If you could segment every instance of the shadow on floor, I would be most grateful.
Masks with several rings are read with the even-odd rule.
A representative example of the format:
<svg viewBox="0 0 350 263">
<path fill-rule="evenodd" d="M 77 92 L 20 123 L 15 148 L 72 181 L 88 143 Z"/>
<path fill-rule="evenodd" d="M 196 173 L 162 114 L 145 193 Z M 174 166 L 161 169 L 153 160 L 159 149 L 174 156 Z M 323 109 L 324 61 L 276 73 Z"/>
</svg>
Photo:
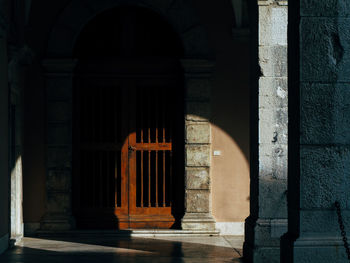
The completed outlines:
<svg viewBox="0 0 350 263">
<path fill-rule="evenodd" d="M 240 262 L 240 254 L 234 249 L 230 247 L 223 247 L 217 240 L 211 245 L 195 244 L 193 240 L 186 242 L 186 238 L 181 238 L 181 241 L 171 241 L 153 238 L 115 237 L 108 237 L 90 238 L 86 237 L 82 238 L 53 237 L 45 238 L 24 238 L 20 245 L 8 251 L 4 254 L 0 256 L 0 263 L 42 263 L 46 262 L 55 263 L 61 262 L 66 263 L 80 262 L 89 263 L 102 263 L 115 262 L 122 263 L 126 262 L 130 263 L 134 262 L 185 263 L 201 263 Z M 210 239 L 210 237 L 201 237 L 201 239 L 206 238 Z"/>
</svg>

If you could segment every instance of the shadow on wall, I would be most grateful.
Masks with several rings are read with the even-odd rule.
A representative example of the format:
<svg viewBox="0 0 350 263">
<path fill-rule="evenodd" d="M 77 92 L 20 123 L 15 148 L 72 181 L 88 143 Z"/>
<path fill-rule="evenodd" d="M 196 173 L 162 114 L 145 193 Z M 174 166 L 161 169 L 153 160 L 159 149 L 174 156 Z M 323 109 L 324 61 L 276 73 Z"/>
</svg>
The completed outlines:
<svg viewBox="0 0 350 263">
<path fill-rule="evenodd" d="M 157 95 L 159 91 L 143 92 L 141 100 L 135 97 L 131 100 L 137 103 L 132 107 L 145 104 L 145 108 L 139 111 L 139 115 L 148 114 L 150 105 L 154 105 L 154 100 L 169 101 L 171 97 L 179 96 L 176 103 L 171 106 L 178 112 L 177 118 L 182 120 L 184 106 L 181 102 L 185 96 L 184 85 L 184 71 L 178 60 L 184 57 L 184 47 L 174 30 L 159 16 L 152 11 L 142 8 L 125 6 L 109 10 L 97 16 L 85 26 L 76 42 L 74 56 L 80 59 L 76 74 L 83 76 L 98 74 L 104 75 L 112 74 L 121 76 L 125 80 L 118 80 L 113 85 L 122 86 L 129 85 L 129 90 L 134 85 L 146 88 L 160 86 L 170 88 L 171 82 L 158 83 L 142 79 L 143 74 L 175 75 L 173 82 L 178 82 L 173 93 L 161 98 Z M 213 150 L 222 152 L 222 156 L 215 156 L 212 161 L 213 187 L 213 200 L 214 214 L 219 221 L 235 221 L 242 222 L 248 214 L 249 192 L 249 54 L 248 41 L 234 41 L 231 32 L 223 30 L 214 26 L 212 38 L 216 52 L 216 68 L 211 81 L 212 85 L 209 104 L 205 101 L 190 102 L 186 108 L 186 113 L 193 120 L 209 120 L 212 125 Z M 96 81 L 91 77 L 91 83 L 95 81 L 96 88 L 101 89 L 111 84 Z M 177 133 L 182 134 L 183 123 L 179 122 Z M 87 91 L 90 83 L 86 80 L 83 88 Z M 114 34 L 110 33 L 109 25 L 114 25 Z M 133 79 L 128 85 L 127 74 Z M 125 106 L 131 106 L 130 99 L 123 98 L 129 102 Z M 178 189 L 183 189 L 183 182 L 180 183 Z M 232 194 L 231 189 L 235 189 L 236 196 Z M 198 96 L 205 98 L 204 93 Z M 149 115 L 149 122 L 153 121 Z M 165 118 L 172 119 L 171 115 Z"/>
<path fill-rule="evenodd" d="M 211 101 L 211 114 L 203 113 L 200 117 L 208 118 L 213 125 L 213 150 L 220 150 L 222 146 L 230 145 L 240 157 L 236 158 L 226 154 L 221 157 L 224 162 L 216 166 L 235 166 L 235 163 L 248 162 L 249 158 L 249 54 L 248 40 L 244 42 L 236 41 L 232 38 L 232 28 L 234 24 L 233 20 L 234 16 L 230 1 L 221 1 L 214 4 L 207 1 L 193 1 L 201 18 L 201 22 L 206 27 L 213 52 L 205 58 L 212 60 L 216 59 L 216 67 L 212 82 Z M 129 57 L 138 54 L 146 58 L 152 56 L 169 57 L 179 59 L 183 57 L 183 46 L 173 29 L 163 19 L 150 10 L 145 13 L 148 18 L 144 19 L 143 10 L 141 7 L 136 16 L 129 15 L 130 9 L 117 19 L 112 10 L 92 20 L 83 30 L 77 42 L 76 57 L 89 58 L 103 54 Z M 43 131 L 45 120 L 38 118 L 38 111 L 32 110 L 28 111 L 26 123 L 30 124 L 32 119 L 36 122 L 32 125 L 26 125 L 27 140 L 27 156 L 45 156 L 41 154 L 30 155 L 31 151 L 38 151 L 36 146 L 45 136 L 39 136 L 37 130 Z M 38 103 L 38 98 L 30 94 L 31 100 L 27 101 L 27 105 L 32 104 L 33 109 L 42 108 L 42 103 Z M 32 16 L 32 25 L 40 28 L 44 27 L 51 31 L 50 26 L 34 20 L 36 16 Z M 111 35 L 111 21 L 115 21 L 117 29 Z M 250 170 L 244 169 L 236 173 L 247 175 Z M 40 168 L 44 164 L 37 162 L 31 166 Z M 44 93 L 38 90 L 38 85 L 32 85 L 39 95 Z M 33 40 L 33 45 L 41 39 L 42 33 L 38 38 Z M 226 141 L 215 141 L 220 137 L 226 137 Z M 233 171 L 226 171 L 226 175 L 229 179 Z M 213 169 L 218 158 L 213 158 Z M 38 47 L 38 54 L 45 49 Z M 178 18 L 182 25 L 187 23 Z M 28 187 L 26 193 L 32 192 Z M 103 45 L 106 40 L 109 45 Z M 28 157 L 23 161 L 28 163 Z M 195 42 L 202 41 L 195 38 Z M 135 35 L 129 32 L 140 33 Z M 30 141 L 31 136 L 35 139 Z M 147 16 L 151 14 L 152 19 Z M 97 21 L 99 17 L 103 19 Z M 149 30 L 153 31 L 149 35 Z M 36 169 L 32 168 L 31 172 Z M 25 200 L 29 200 L 26 196 Z"/>
<path fill-rule="evenodd" d="M 214 57 L 216 61 L 216 68 L 213 78 L 212 105 L 212 114 L 210 119 L 212 123 L 219 127 L 232 137 L 245 155 L 245 158 L 249 161 L 249 88 L 250 81 L 249 77 L 250 67 L 250 48 L 249 35 L 234 39 L 232 31 L 236 23 L 234 12 L 230 1 L 226 0 L 217 2 L 192 0 L 201 18 L 201 21 L 206 28 L 208 35 L 208 39 L 213 50 Z"/>
<path fill-rule="evenodd" d="M 232 36 L 233 18 L 233 11 L 227 0 L 222 3 L 217 5 L 210 14 L 205 13 L 210 9 L 211 5 L 199 8 L 201 14 L 207 18 L 203 20 L 208 32 L 209 40 L 212 45 L 216 63 L 214 74 L 212 79 L 211 102 L 211 112 L 189 112 L 187 113 L 200 115 L 229 134 L 239 147 L 249 163 L 249 60 L 249 39 L 235 41 Z M 144 8 L 128 7 L 120 7 L 105 12 L 92 20 L 85 26 L 76 42 L 74 56 L 80 59 L 88 59 L 115 58 L 121 59 L 130 58 L 146 59 L 151 58 L 163 58 L 180 59 L 184 57 L 184 48 L 176 32 L 157 14 Z M 111 34 L 109 25 L 114 25 L 116 34 Z M 207 59 L 214 59 L 213 56 Z M 213 19 L 217 19 L 214 24 Z"/>
</svg>

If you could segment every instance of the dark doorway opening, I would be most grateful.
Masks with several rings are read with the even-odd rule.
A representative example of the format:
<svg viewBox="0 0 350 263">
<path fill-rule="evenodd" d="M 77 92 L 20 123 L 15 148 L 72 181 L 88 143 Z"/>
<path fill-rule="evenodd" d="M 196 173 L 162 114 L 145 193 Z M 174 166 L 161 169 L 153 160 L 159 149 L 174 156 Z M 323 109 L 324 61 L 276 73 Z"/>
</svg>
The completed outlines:
<svg viewBox="0 0 350 263">
<path fill-rule="evenodd" d="M 75 74 L 73 132 L 73 183 L 74 213 L 78 228 L 115 228 L 119 229 L 138 228 L 178 228 L 183 215 L 184 193 L 184 88 L 183 73 L 179 61 L 184 51 L 175 32 L 160 16 L 144 8 L 126 6 L 106 11 L 93 19 L 83 30 L 76 43 L 74 56 L 80 60 Z"/>
</svg>

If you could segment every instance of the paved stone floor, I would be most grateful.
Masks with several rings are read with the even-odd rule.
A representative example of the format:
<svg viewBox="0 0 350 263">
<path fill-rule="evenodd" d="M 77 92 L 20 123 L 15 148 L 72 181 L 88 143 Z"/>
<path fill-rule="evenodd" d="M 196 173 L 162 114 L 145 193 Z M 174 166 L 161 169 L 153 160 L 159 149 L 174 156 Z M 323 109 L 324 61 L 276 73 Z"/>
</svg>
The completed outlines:
<svg viewBox="0 0 350 263">
<path fill-rule="evenodd" d="M 47 237 L 39 238 L 25 238 L 15 247 L 0 255 L 0 263 L 42 263 L 46 262 L 51 263 L 77 263 L 81 262 L 86 263 L 107 263 L 111 262 L 126 263 L 150 262 L 163 263 L 216 263 L 227 262 L 236 263 L 241 262 L 240 259 L 242 252 L 243 237 L 226 236 L 200 237 L 182 237 L 121 237 L 89 238 L 85 237 L 67 238 L 68 237 L 60 238 Z"/>
</svg>

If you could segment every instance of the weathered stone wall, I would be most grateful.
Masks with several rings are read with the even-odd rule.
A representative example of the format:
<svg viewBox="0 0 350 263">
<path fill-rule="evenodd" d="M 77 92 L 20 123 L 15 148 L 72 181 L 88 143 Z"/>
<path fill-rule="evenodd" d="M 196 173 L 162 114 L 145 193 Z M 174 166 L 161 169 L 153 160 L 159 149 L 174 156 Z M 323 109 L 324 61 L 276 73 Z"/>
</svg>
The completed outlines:
<svg viewBox="0 0 350 263">
<path fill-rule="evenodd" d="M 291 177 L 291 188 L 290 199 L 294 201 L 290 208 L 291 235 L 297 237 L 292 254 L 295 262 L 347 262 L 347 257 L 342 242 L 334 202 L 339 201 L 341 206 L 344 223 L 348 232 L 350 224 L 350 197 L 349 193 L 350 185 L 350 150 L 349 146 L 350 108 L 349 86 L 350 78 L 350 30 L 349 23 L 350 5 L 348 1 L 310 1 L 302 0 L 300 4 L 300 13 L 295 12 L 300 18 L 300 28 L 294 32 L 300 49 L 294 51 L 296 56 L 299 60 L 293 65 L 297 69 L 295 85 L 291 86 L 295 92 L 296 102 L 299 98 L 299 105 L 292 105 L 299 117 L 296 123 L 298 128 L 292 142 L 298 145 L 295 155 L 300 158 L 290 165 L 297 167 L 296 173 L 300 176 Z M 299 21 L 299 17 L 295 17 L 295 22 Z"/>
<path fill-rule="evenodd" d="M 258 10 L 259 16 L 258 27 L 258 54 L 260 73 L 258 87 L 258 129 L 258 165 L 257 174 L 251 173 L 252 182 L 257 192 L 251 192 L 253 202 L 258 202 L 252 205 L 251 214 L 246 221 L 245 259 L 249 262 L 280 262 L 280 238 L 287 230 L 287 175 L 288 109 L 287 70 L 287 16 L 288 10 L 286 1 L 258 1 Z"/>
<path fill-rule="evenodd" d="M 211 80 L 213 69 L 213 64 L 207 61 L 199 60 L 193 61 L 183 61 L 183 65 L 185 72 L 185 87 L 186 91 L 185 98 L 185 175 L 185 214 L 182 220 L 182 229 L 187 230 L 215 230 L 215 221 L 212 215 L 211 202 L 211 179 L 210 175 L 211 157 L 211 131 L 210 122 L 211 108 L 210 104 L 211 84 Z"/>
</svg>

